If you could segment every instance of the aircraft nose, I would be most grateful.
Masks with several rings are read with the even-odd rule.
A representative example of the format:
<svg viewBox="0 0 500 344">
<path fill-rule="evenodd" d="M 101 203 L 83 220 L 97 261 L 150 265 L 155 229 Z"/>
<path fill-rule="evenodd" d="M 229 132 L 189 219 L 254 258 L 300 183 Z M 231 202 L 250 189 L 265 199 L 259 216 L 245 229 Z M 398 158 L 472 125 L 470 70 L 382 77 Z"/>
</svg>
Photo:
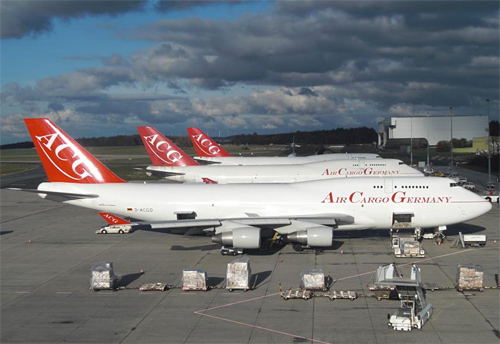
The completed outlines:
<svg viewBox="0 0 500 344">
<path fill-rule="evenodd" d="M 492 203 L 487 201 L 488 202 L 486 202 L 482 204 L 483 208 L 482 210 L 482 214 L 484 214 L 488 212 L 492 209 Z"/>
<path fill-rule="evenodd" d="M 477 198 L 474 209 L 475 215 L 477 217 L 482 215 L 488 212 L 492 209 L 492 205 L 489 201 L 482 197 L 477 195 L 475 195 Z"/>
</svg>

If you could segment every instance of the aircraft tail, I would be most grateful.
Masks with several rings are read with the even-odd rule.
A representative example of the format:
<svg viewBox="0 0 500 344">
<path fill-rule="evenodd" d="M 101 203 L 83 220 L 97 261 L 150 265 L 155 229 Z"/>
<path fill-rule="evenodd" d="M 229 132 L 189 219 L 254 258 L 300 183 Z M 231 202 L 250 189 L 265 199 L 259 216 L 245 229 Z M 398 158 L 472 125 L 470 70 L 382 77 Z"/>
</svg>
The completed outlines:
<svg viewBox="0 0 500 344">
<path fill-rule="evenodd" d="M 48 178 L 50 182 L 87 183 L 123 183 L 126 182 L 117 176 L 88 152 L 79 144 L 50 120 L 46 118 L 30 118 L 24 120 Z"/>
<path fill-rule="evenodd" d="M 196 151 L 198 156 L 205 157 L 228 157 L 232 156 L 211 138 L 198 128 L 187 128 L 190 138 Z"/>
<path fill-rule="evenodd" d="M 172 142 L 153 127 L 149 126 L 142 126 L 137 128 L 151 160 L 152 164 L 156 166 L 194 166 L 199 164 Z"/>
</svg>

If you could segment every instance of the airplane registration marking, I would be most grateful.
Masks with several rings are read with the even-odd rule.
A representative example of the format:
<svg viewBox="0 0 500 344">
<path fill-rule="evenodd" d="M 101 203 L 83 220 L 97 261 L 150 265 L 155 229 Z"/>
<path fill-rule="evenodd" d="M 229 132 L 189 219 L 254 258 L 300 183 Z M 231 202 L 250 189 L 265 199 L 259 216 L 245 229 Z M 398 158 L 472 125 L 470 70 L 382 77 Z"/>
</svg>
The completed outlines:
<svg viewBox="0 0 500 344">
<path fill-rule="evenodd" d="M 154 212 L 153 208 L 134 208 L 134 212 Z"/>
</svg>

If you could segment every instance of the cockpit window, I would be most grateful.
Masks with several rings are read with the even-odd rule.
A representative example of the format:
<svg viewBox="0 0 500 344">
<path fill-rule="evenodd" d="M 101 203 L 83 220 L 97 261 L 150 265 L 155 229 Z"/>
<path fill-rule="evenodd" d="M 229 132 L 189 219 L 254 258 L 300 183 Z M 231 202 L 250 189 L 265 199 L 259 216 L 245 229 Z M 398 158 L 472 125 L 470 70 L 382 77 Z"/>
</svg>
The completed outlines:
<svg viewBox="0 0 500 344">
<path fill-rule="evenodd" d="M 459 185 L 456 183 L 450 183 L 450 187 L 456 187 Z"/>
<path fill-rule="evenodd" d="M 403 162 L 399 162 L 399 165 L 403 165 L 404 163 Z"/>
</svg>

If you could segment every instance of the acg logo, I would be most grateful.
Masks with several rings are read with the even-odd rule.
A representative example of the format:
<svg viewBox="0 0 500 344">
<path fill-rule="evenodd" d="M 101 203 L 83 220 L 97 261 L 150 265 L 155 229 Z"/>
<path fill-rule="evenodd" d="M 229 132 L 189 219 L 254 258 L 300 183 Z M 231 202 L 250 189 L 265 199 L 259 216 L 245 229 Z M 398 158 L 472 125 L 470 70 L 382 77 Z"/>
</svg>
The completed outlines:
<svg viewBox="0 0 500 344">
<path fill-rule="evenodd" d="M 205 154 L 214 156 L 218 154 L 220 151 L 219 147 L 215 145 L 213 145 L 211 140 L 203 137 L 203 133 L 198 135 L 192 135 L 195 141 L 194 141 L 200 150 L 202 150 Z"/>
<path fill-rule="evenodd" d="M 144 140 L 149 144 L 150 149 L 159 159 L 167 164 L 171 165 L 176 163 L 180 161 L 183 157 L 181 153 L 173 148 L 169 142 L 161 140 L 156 142 L 157 138 L 158 138 L 158 134 L 148 136 L 143 136 Z M 164 159 L 163 155 L 165 155 L 167 160 Z M 161 154 L 165 152 L 166 154 Z"/>
<path fill-rule="evenodd" d="M 115 224 L 116 224 L 120 221 L 118 219 L 110 214 L 106 214 L 102 216 L 111 222 Z"/>
<path fill-rule="evenodd" d="M 40 136 L 35 136 L 39 143 L 39 145 L 46 156 L 53 165 L 62 173 L 69 178 L 78 181 L 91 176 L 91 173 L 86 168 L 84 157 L 80 156 L 81 152 L 75 148 L 71 142 L 68 143 L 63 137 L 59 137 L 60 133 L 56 133 Z M 65 166 L 70 164 L 70 169 Z"/>
</svg>

